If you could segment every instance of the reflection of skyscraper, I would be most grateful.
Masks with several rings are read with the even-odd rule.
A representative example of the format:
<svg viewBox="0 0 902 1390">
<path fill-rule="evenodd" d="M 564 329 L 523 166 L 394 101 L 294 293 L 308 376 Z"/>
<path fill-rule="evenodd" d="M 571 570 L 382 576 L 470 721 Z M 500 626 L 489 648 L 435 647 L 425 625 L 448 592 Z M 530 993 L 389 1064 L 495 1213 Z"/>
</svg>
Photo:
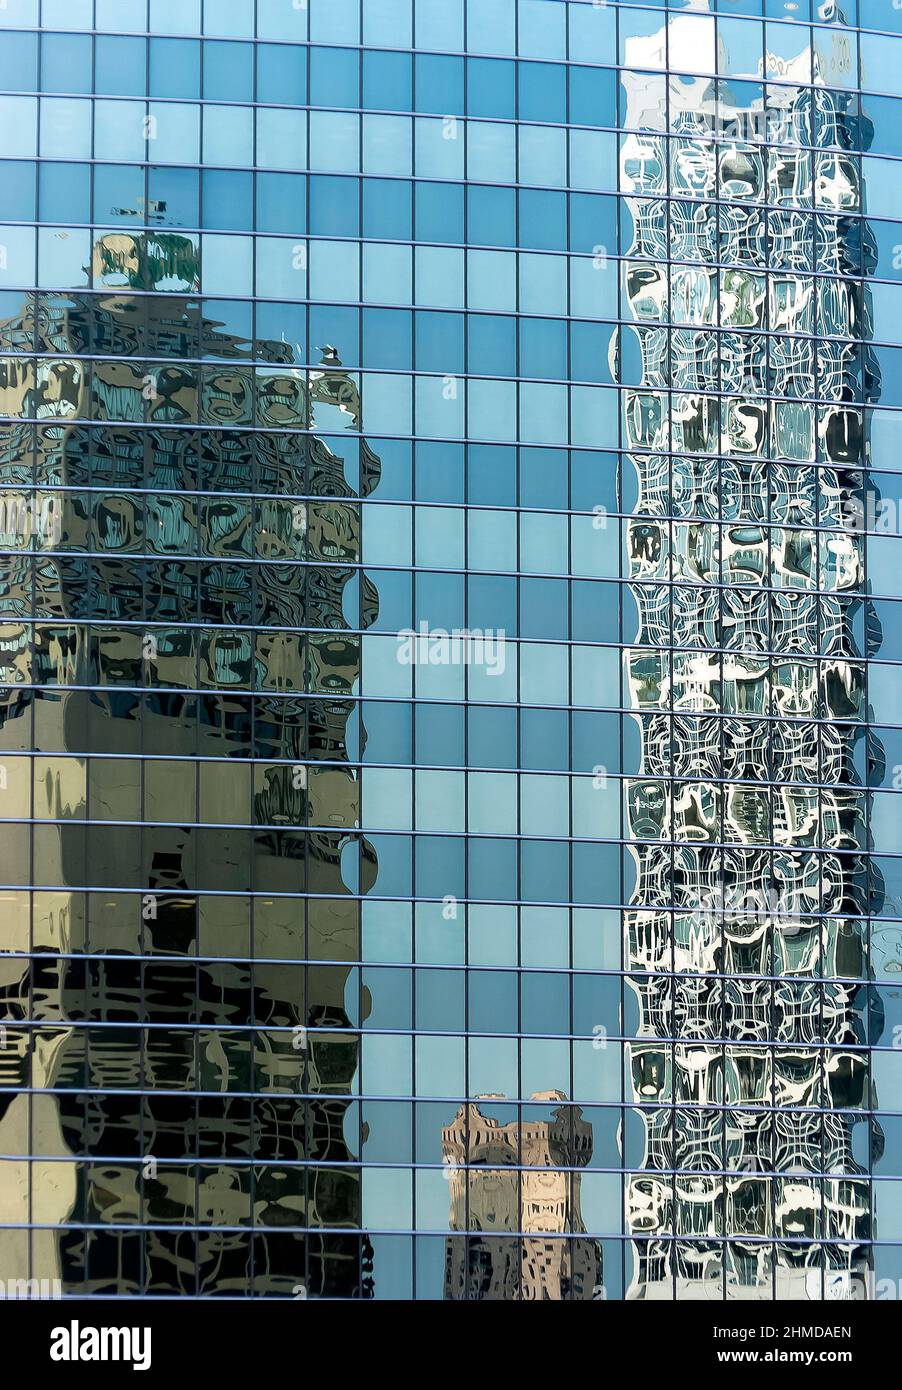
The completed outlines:
<svg viewBox="0 0 902 1390">
<path fill-rule="evenodd" d="M 528 1118 L 503 1124 L 484 1113 L 479 1103 L 469 1103 L 460 1107 L 453 1123 L 442 1131 L 442 1148 L 450 1199 L 450 1230 L 472 1233 L 446 1238 L 445 1297 L 452 1300 L 517 1299 L 529 1301 L 589 1299 L 602 1291 L 602 1259 L 600 1243 L 586 1236 L 581 1210 L 579 1169 L 591 1161 L 592 1131 L 578 1107 L 567 1106 L 560 1092 L 534 1094 L 532 1103 L 560 1102 L 548 1119 Z"/>
<path fill-rule="evenodd" d="M 648 85 L 628 73 L 621 175 L 634 225 L 624 273 L 625 306 L 634 325 L 622 329 L 621 360 L 636 366 L 623 402 L 625 436 L 639 480 L 637 518 L 630 523 L 630 566 L 640 626 L 629 662 L 630 691 L 642 732 L 642 775 L 628 786 L 628 822 L 637 879 L 625 923 L 625 959 L 637 1010 L 629 1097 L 645 1116 L 645 1154 L 626 1191 L 635 1256 L 632 1297 L 807 1297 L 830 1271 L 866 1269 L 871 1215 L 866 1166 L 852 1132 L 869 1100 L 869 1059 L 862 1030 L 866 936 L 866 799 L 856 761 L 865 713 L 862 635 L 863 544 L 846 523 L 866 458 L 863 408 L 874 381 L 859 353 L 869 314 L 861 285 L 822 274 L 855 274 L 865 236 L 859 163 L 846 152 L 862 146 L 856 95 L 825 89 L 824 36 L 811 79 L 808 30 L 800 28 L 790 58 L 751 60 L 750 81 L 668 76 L 666 106 L 649 109 Z M 663 44 L 676 71 L 724 71 L 724 52 L 715 53 L 715 18 L 673 16 L 656 36 L 626 40 L 630 66 L 653 66 Z"/>
<path fill-rule="evenodd" d="M 4 882 L 33 882 L 32 936 L 27 935 L 28 892 L 6 893 L 6 912 L 20 915 L 32 969 L 8 974 L 7 1009 L 34 1024 L 14 1031 L 19 1083 L 35 1093 L 7 1093 L 0 1148 L 38 1160 L 20 1168 L 14 1214 L 52 1228 L 33 1233 L 30 1271 L 24 1233 L 6 1233 L 0 1249 L 4 1276 L 60 1277 L 66 1290 L 104 1293 L 313 1293 L 367 1296 L 371 1253 L 365 1236 L 333 1231 L 360 1225 L 360 1179 L 343 1129 L 359 1053 L 346 1008 L 349 971 L 340 962 L 359 958 L 359 910 L 341 870 L 346 849 L 359 849 L 365 881 L 372 855 L 358 840 L 358 780 L 346 764 L 349 699 L 359 668 L 359 636 L 377 610 L 372 586 L 358 578 L 361 497 L 378 482 L 379 463 L 363 443 L 343 451 L 339 430 L 360 425 L 356 385 L 341 369 L 299 371 L 283 343 L 257 343 L 267 368 L 242 366 L 250 347 L 202 314 L 191 293 L 197 279 L 196 250 L 181 235 L 120 233 L 95 244 L 94 274 L 118 287 L 105 295 L 31 294 L 1 332 L 22 357 L 8 368 L 1 409 L 16 421 L 5 432 L 5 481 L 21 484 L 20 506 L 5 515 L 35 519 L 5 535 L 4 750 L 38 749 L 32 790 L 20 776 L 25 759 L 5 763 L 34 821 L 33 843 L 5 836 Z M 279 1227 L 312 1227 L 305 1237 Z"/>
</svg>

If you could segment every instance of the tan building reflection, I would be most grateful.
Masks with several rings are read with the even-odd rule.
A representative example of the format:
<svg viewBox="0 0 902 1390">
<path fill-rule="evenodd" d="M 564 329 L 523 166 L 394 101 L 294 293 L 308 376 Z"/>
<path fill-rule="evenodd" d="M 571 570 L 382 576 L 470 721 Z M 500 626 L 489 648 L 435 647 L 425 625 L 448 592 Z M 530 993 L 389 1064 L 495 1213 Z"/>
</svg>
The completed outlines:
<svg viewBox="0 0 902 1390">
<path fill-rule="evenodd" d="M 504 1124 L 484 1114 L 476 1101 L 461 1106 L 452 1124 L 442 1130 L 442 1152 L 449 1186 L 451 1230 L 472 1233 L 446 1238 L 444 1297 L 450 1300 L 583 1300 L 602 1296 L 602 1256 L 600 1243 L 586 1236 L 581 1212 L 579 1168 L 588 1164 L 592 1154 L 592 1129 L 577 1106 L 569 1107 L 560 1091 L 533 1094 L 531 1102 L 555 1105 L 548 1118 L 526 1118 Z"/>
<path fill-rule="evenodd" d="M 4 894 L 5 938 L 36 958 L 3 963 L 8 1017 L 38 1019 L 33 1031 L 9 1025 L 12 1045 L 3 1050 L 4 1084 L 35 1087 L 36 1095 L 1 1093 L 0 1152 L 20 1155 L 0 1184 L 0 1221 L 45 1223 L 61 1229 L 0 1232 L 0 1277 L 58 1278 L 71 1291 L 186 1293 L 197 1291 L 367 1296 L 372 1287 L 370 1242 L 352 1232 L 361 1222 L 360 1176 L 341 1164 L 352 1157 L 343 1129 L 359 1051 L 347 1009 L 348 967 L 360 954 L 360 915 L 342 861 L 358 855 L 361 889 L 373 880 L 373 851 L 359 836 L 359 782 L 348 762 L 347 729 L 361 646 L 344 609 L 360 557 L 360 501 L 379 481 L 379 462 L 364 444 L 356 476 L 341 456 L 340 431 L 360 428 L 357 382 L 331 364 L 309 373 L 292 365 L 284 342 L 257 345 L 272 366 L 249 368 L 250 346 L 200 314 L 196 247 L 188 236 L 122 233 L 105 236 L 94 249 L 95 283 L 109 276 L 116 287 L 98 297 L 47 293 L 0 328 L 7 345 L 22 354 L 0 381 L 0 411 L 24 422 L 3 431 L 3 481 L 28 484 L 35 459 L 37 495 L 22 487 L 22 506 L 36 527 L 12 526 L 2 543 L 21 550 L 3 565 L 7 608 L 24 617 L 1 631 L 3 749 L 13 754 L 37 747 L 32 788 L 26 758 L 5 760 L 22 815 L 37 817 L 32 851 L 25 831 L 4 833 L 3 879 L 21 883 L 34 862 L 31 938 L 27 892 Z M 65 352 L 129 353 L 129 360 L 86 365 Z M 378 612 L 375 591 L 361 580 L 362 626 Z M 349 1233 L 302 1236 L 279 1227 L 347 1228 Z M 231 358 L 199 365 L 149 358 Z"/>
</svg>

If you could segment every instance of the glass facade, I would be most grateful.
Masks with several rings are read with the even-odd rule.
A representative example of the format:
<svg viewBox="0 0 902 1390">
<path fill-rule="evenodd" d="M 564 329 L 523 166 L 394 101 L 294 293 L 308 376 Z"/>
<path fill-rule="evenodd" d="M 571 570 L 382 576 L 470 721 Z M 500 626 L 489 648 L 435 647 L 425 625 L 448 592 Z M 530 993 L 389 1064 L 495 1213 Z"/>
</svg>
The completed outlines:
<svg viewBox="0 0 902 1390">
<path fill-rule="evenodd" d="M 891 0 L 700 0 L 658 8 L 589 0 L 0 0 L 0 1282 L 32 1280 L 73 1295 L 463 1300 L 815 1299 L 902 1293 L 902 719 L 894 700 L 900 666 L 902 319 L 902 8 Z"/>
</svg>

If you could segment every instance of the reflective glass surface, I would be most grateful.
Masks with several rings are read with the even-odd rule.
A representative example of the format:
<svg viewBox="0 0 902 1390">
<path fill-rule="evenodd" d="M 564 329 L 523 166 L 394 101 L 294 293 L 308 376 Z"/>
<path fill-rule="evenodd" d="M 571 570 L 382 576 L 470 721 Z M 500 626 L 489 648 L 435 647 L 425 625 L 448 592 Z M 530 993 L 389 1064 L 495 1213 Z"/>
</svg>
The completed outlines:
<svg viewBox="0 0 902 1390">
<path fill-rule="evenodd" d="M 558 0 L 4 0 L 0 18 L 0 1276 L 94 1296 L 471 1300 L 818 1299 L 902 1288 L 902 718 L 897 701 L 902 650 L 902 341 L 902 10 L 884 0 L 697 0 L 668 7 Z"/>
</svg>

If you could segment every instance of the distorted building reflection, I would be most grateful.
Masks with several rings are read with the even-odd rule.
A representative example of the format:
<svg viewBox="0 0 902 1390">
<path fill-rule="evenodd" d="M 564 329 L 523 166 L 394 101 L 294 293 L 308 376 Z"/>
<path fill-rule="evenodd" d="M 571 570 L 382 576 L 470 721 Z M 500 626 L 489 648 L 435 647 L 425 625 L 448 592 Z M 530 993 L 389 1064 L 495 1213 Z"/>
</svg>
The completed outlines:
<svg viewBox="0 0 902 1390">
<path fill-rule="evenodd" d="M 452 1124 L 442 1130 L 442 1152 L 449 1189 L 449 1229 L 470 1234 L 449 1235 L 446 1240 L 444 1298 L 452 1300 L 513 1300 L 536 1301 L 584 1300 L 604 1296 L 601 1243 L 587 1236 L 581 1210 L 580 1171 L 592 1157 L 592 1130 L 578 1106 L 569 1106 L 562 1092 L 535 1093 L 530 1100 L 549 1108 L 548 1118 L 525 1117 L 504 1123 L 484 1113 L 493 1097 L 461 1105 Z"/>
<path fill-rule="evenodd" d="M 636 876 L 623 942 L 636 1016 L 629 1071 L 632 1102 L 645 1108 L 645 1157 L 627 1184 L 627 1222 L 633 1238 L 632 1298 L 801 1298 L 829 1271 L 866 1269 L 871 1231 L 867 1165 L 853 1149 L 853 1127 L 869 1099 L 869 1057 L 862 1025 L 866 969 L 866 800 L 855 758 L 866 713 L 863 639 L 864 541 L 844 524 L 867 454 L 862 401 L 877 398 L 875 364 L 858 342 L 869 324 L 868 290 L 850 280 L 820 278 L 823 272 L 854 274 L 868 237 L 859 162 L 845 152 L 863 146 L 856 94 L 826 89 L 805 28 L 797 29 L 793 59 L 766 54 L 765 70 L 781 80 L 764 91 L 753 59 L 747 81 L 668 75 L 665 106 L 656 107 L 640 75 L 624 73 L 627 129 L 621 145 L 621 180 L 633 222 L 623 271 L 624 351 L 639 365 L 623 403 L 624 429 L 640 489 L 629 527 L 630 572 L 640 625 L 627 663 L 631 698 L 642 733 L 642 773 L 627 788 L 627 819 Z M 676 69 L 715 72 L 715 19 L 671 17 L 657 35 L 626 41 L 630 67 L 654 66 L 662 43 Z"/>
<path fill-rule="evenodd" d="M 339 368 L 297 369 L 284 342 L 257 345 L 266 368 L 243 366 L 251 347 L 200 311 L 196 244 L 177 234 L 118 232 L 96 242 L 93 269 L 113 287 L 101 294 L 31 294 L 0 334 L 21 357 L 6 360 L 0 409 L 19 423 L 4 429 L 3 481 L 21 483 L 24 508 L 47 487 L 55 527 L 7 533 L 4 598 L 2 719 L 5 750 L 26 750 L 35 744 L 34 829 L 4 834 L 4 881 L 16 884 L 33 865 L 32 965 L 9 962 L 4 975 L 7 1016 L 37 1021 L 14 1033 L 18 1094 L 3 1090 L 0 1152 L 25 1155 L 5 1187 L 4 1219 L 38 1224 L 0 1237 L 0 1275 L 14 1277 L 30 1272 L 86 1293 L 370 1295 L 373 1251 L 361 1227 L 360 1181 L 343 1128 L 360 1048 L 346 1008 L 350 961 L 360 956 L 360 908 L 342 862 L 352 853 L 360 883 L 373 879 L 373 851 L 359 836 L 359 779 L 348 763 L 347 730 L 364 626 L 377 614 L 376 590 L 360 572 L 360 502 L 379 482 L 379 460 L 364 443 L 343 445 L 340 430 L 361 428 L 356 382 Z M 141 361 L 147 358 L 219 358 L 201 365 Z M 28 893 L 15 896 L 27 946 Z M 97 354 L 92 366 L 65 353 Z"/>
</svg>

